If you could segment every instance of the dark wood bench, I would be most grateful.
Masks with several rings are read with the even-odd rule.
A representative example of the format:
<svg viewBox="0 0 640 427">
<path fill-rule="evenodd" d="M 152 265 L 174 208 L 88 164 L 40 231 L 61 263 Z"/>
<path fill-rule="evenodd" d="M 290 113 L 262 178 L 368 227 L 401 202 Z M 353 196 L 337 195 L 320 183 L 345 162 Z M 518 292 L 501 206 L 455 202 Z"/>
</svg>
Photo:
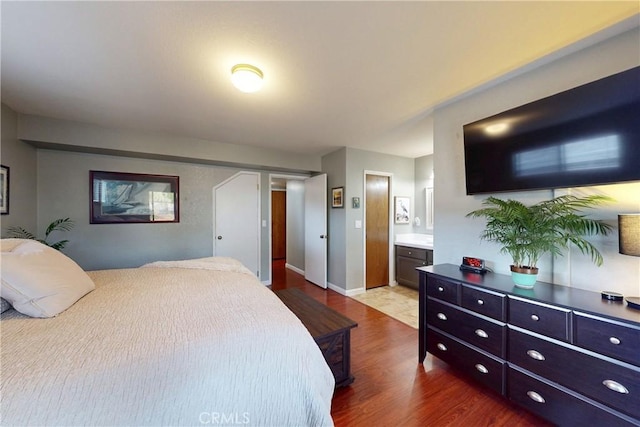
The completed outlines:
<svg viewBox="0 0 640 427">
<path fill-rule="evenodd" d="M 280 299 L 301 321 L 309 331 L 321 350 L 335 378 L 337 388 L 351 384 L 355 380 L 350 371 L 350 330 L 358 325 L 357 323 L 314 299 L 296 288 L 273 291 Z"/>
</svg>

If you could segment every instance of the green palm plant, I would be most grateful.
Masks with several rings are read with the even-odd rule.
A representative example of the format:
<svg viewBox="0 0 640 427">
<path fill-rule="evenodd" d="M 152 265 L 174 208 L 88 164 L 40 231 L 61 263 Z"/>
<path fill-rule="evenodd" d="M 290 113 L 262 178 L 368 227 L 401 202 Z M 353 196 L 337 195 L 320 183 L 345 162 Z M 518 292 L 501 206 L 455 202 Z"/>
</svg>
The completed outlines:
<svg viewBox="0 0 640 427">
<path fill-rule="evenodd" d="M 23 228 L 18 226 L 12 226 L 7 228 L 7 233 L 8 237 L 36 240 L 53 248 L 59 250 L 63 249 L 70 240 L 61 240 L 54 243 L 50 243 L 47 241 L 51 233 L 55 231 L 70 231 L 75 224 L 70 218 L 62 218 L 55 220 L 49 224 L 46 230 L 44 239 L 38 239 L 37 236 Z"/>
<path fill-rule="evenodd" d="M 554 255 L 562 255 L 564 249 L 574 244 L 583 254 L 589 254 L 593 262 L 599 266 L 603 264 L 603 257 L 594 245 L 583 238 L 583 236 L 600 234 L 605 235 L 613 228 L 600 220 L 590 219 L 581 214 L 581 209 L 588 209 L 613 200 L 609 197 L 598 195 L 580 197 L 565 195 L 529 206 L 514 200 L 504 200 L 494 197 L 490 197 L 483 201 L 483 208 L 468 213 L 466 217 L 486 218 L 486 226 L 480 237 L 484 240 L 495 242 L 501 245 L 501 253 L 509 254 L 512 258 L 514 267 L 537 270 L 537 264 L 540 258 L 547 253 Z"/>
</svg>

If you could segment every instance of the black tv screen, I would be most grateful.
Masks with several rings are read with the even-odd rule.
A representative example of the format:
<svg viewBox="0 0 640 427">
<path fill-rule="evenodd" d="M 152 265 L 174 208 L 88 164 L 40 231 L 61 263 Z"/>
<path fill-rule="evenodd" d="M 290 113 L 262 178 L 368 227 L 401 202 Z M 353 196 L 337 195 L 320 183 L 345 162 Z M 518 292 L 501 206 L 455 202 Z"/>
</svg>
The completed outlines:
<svg viewBox="0 0 640 427">
<path fill-rule="evenodd" d="M 640 66 L 504 112 L 463 126 L 466 182 L 467 194 L 574 187 L 640 180 Z"/>
</svg>

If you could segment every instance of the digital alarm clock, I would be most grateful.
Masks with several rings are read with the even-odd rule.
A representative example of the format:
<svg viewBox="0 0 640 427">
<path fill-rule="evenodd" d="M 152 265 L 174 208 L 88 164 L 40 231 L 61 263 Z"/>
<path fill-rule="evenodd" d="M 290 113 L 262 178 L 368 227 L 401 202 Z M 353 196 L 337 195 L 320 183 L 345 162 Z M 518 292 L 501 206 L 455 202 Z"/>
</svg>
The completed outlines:
<svg viewBox="0 0 640 427">
<path fill-rule="evenodd" d="M 483 259 L 472 257 L 468 257 L 466 256 L 462 258 L 462 263 L 459 269 L 473 272 L 482 274 L 486 272 L 485 266 L 485 262 Z"/>
</svg>

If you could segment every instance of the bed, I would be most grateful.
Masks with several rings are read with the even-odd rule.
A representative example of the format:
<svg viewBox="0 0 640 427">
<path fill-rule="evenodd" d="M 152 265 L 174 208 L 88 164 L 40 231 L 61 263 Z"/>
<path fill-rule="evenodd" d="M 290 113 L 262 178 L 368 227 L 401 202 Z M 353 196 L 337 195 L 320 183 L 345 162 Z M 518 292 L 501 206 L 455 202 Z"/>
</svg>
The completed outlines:
<svg viewBox="0 0 640 427">
<path fill-rule="evenodd" d="M 1 379 L 2 425 L 238 425 L 273 426 L 332 425 L 330 409 L 334 386 L 334 378 L 315 342 L 301 323 L 257 278 L 237 261 L 226 258 L 205 258 L 196 260 L 152 263 L 140 268 L 82 272 L 94 287 L 83 294 L 59 313 L 45 316 L 21 314 L 16 308 L 27 311 L 51 296 L 31 298 L 26 308 L 16 295 L 14 258 L 26 264 L 16 254 L 24 243 L 14 246 L 2 240 L 2 296 L 15 306 L 2 314 L 1 329 L 2 374 Z M 43 268 L 38 262 L 30 262 L 30 274 Z M 37 248 L 50 256 L 49 249 Z"/>
</svg>

